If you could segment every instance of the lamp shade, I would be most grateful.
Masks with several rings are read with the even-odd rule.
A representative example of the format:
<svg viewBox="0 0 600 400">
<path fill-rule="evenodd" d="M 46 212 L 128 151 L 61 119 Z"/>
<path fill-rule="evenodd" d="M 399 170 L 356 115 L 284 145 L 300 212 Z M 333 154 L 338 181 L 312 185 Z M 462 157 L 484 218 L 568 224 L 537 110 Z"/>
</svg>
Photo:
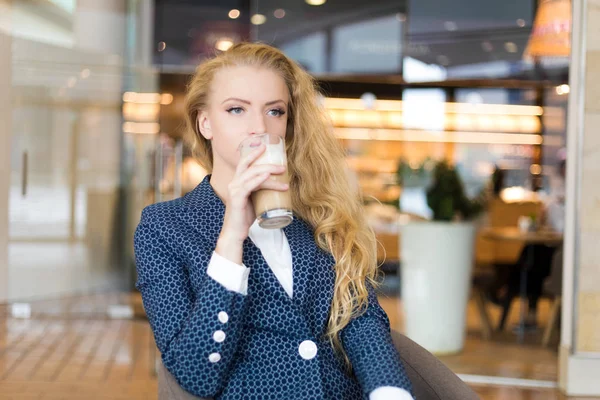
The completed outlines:
<svg viewBox="0 0 600 400">
<path fill-rule="evenodd" d="M 569 57 L 571 48 L 571 27 L 572 21 L 571 0 L 541 0 L 538 7 L 532 30 L 527 47 L 524 53 L 524 57 L 528 59 L 544 57 Z"/>
</svg>

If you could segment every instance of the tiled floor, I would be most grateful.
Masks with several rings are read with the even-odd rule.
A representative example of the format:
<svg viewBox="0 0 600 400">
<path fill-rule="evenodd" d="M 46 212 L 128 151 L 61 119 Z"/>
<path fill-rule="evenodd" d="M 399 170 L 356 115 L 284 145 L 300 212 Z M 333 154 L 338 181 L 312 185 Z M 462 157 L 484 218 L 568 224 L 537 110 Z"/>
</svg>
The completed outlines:
<svg viewBox="0 0 600 400">
<path fill-rule="evenodd" d="M 11 318 L 8 306 L 0 306 L 0 400 L 16 399 L 69 400 L 94 399 L 111 400 L 141 400 L 157 398 L 157 385 L 153 370 L 156 353 L 151 332 L 147 323 L 143 318 L 123 320 L 111 320 L 106 317 L 106 308 L 112 304 L 133 304 L 135 309 L 139 310 L 139 298 L 126 294 L 110 294 L 32 303 L 33 311 L 31 320 Z M 536 350 L 536 346 L 528 345 L 523 348 L 502 342 L 485 344 L 476 338 L 478 334 L 469 322 L 470 327 L 465 354 L 443 360 L 453 368 L 467 370 L 488 364 L 488 370 L 483 372 L 502 372 L 508 375 L 522 375 L 524 371 L 541 368 L 534 377 L 549 377 L 556 373 L 556 355 L 550 350 Z M 474 386 L 482 399 L 529 399 L 560 400 L 567 399 L 554 390 L 535 390 Z M 381 298 L 382 302 L 396 328 L 400 323 L 396 298 Z M 521 357 L 494 367 L 499 360 L 506 358 L 508 348 L 521 351 Z M 484 352 L 480 358 L 470 354 Z"/>
<path fill-rule="evenodd" d="M 545 380 L 554 382 L 558 381 L 558 334 L 554 335 L 553 347 L 544 349 L 541 345 L 542 328 L 536 332 L 527 334 L 523 344 L 518 344 L 516 335 L 512 332 L 511 327 L 519 320 L 519 307 L 515 304 L 512 308 L 507 322 L 505 331 L 501 333 L 495 332 L 491 341 L 484 340 L 481 335 L 481 329 L 479 317 L 473 301 L 468 304 L 467 325 L 467 336 L 464 349 L 460 354 L 438 357 L 456 373 L 507 377 L 525 379 Z M 398 298 L 380 296 L 379 300 L 389 317 L 392 328 L 402 332 L 402 308 Z M 541 328 L 545 327 L 549 314 L 549 302 L 543 299 L 539 305 L 539 321 Z M 489 312 L 492 321 L 497 321 L 500 315 L 500 309 L 494 306 L 488 306 Z"/>
<path fill-rule="evenodd" d="M 556 390 L 542 389 L 528 389 L 504 387 L 481 386 L 473 387 L 482 400 L 568 400 L 598 400 L 598 398 L 594 398 L 588 397 L 584 398 L 576 397 L 569 397 L 565 396 Z"/>
<path fill-rule="evenodd" d="M 6 320 L 0 331 L 0 399 L 156 399 L 156 381 L 153 373 L 154 345 L 148 325 L 144 320 L 102 320 L 48 318 L 27 320 Z"/>
</svg>

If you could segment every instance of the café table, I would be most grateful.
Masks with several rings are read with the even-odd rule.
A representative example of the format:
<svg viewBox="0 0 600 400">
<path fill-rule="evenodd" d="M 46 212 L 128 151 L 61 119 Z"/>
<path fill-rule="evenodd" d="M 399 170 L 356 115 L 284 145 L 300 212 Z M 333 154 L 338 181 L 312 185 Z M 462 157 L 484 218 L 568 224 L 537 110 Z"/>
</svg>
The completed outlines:
<svg viewBox="0 0 600 400">
<path fill-rule="evenodd" d="M 541 228 L 537 230 L 522 231 L 517 227 L 494 227 L 492 228 L 485 228 L 481 230 L 480 234 L 483 238 L 494 241 L 515 242 L 522 243 L 527 251 L 525 264 L 521 269 L 521 275 L 519 293 L 521 298 L 520 317 L 518 331 L 518 340 L 520 343 L 524 340 L 525 328 L 525 320 L 527 309 L 524 299 L 527 297 L 527 276 L 530 269 L 533 265 L 534 259 L 533 248 L 527 245 L 541 244 L 549 246 L 556 246 L 562 243 L 563 239 L 563 235 L 548 228 Z"/>
</svg>

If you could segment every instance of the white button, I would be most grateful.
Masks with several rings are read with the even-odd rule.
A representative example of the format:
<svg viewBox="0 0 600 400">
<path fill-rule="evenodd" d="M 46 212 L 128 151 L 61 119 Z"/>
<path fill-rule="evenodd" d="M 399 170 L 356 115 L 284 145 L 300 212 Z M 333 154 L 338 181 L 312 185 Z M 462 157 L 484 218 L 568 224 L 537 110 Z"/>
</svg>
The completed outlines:
<svg viewBox="0 0 600 400">
<path fill-rule="evenodd" d="M 308 360 L 312 359 L 316 356 L 317 352 L 317 347 L 316 345 L 313 341 L 307 340 L 301 343 L 299 347 L 299 353 L 300 355 L 303 359 Z"/>
<path fill-rule="evenodd" d="M 212 363 L 216 363 L 220 361 L 221 359 L 221 355 L 218 353 L 213 353 L 209 355 L 209 361 Z"/>
<path fill-rule="evenodd" d="M 226 312 L 222 311 L 220 313 L 219 311 L 218 317 L 219 321 L 224 324 L 228 322 L 229 318 L 228 314 Z"/>
<path fill-rule="evenodd" d="M 225 332 L 221 330 L 219 330 L 214 332 L 213 337 L 214 341 L 218 343 L 221 343 L 225 340 L 226 336 Z"/>
</svg>

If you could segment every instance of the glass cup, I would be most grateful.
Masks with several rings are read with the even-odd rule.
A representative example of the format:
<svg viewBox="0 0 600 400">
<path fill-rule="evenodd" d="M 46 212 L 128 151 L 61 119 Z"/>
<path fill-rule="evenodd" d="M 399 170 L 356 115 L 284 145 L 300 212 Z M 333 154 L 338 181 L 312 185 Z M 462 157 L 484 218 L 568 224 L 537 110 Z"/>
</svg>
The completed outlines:
<svg viewBox="0 0 600 400">
<path fill-rule="evenodd" d="M 265 189 L 260 189 L 252 193 L 251 197 L 257 219 L 260 227 L 267 229 L 280 229 L 290 224 L 293 219 L 292 204 L 290 192 Z M 287 169 L 287 160 L 284 140 L 280 135 L 268 134 L 254 135 L 244 140 L 239 147 L 241 157 L 245 157 L 249 153 L 262 144 L 265 144 L 266 148 L 263 154 L 253 163 L 254 165 L 267 164 L 282 165 L 286 166 L 286 171 L 281 174 L 272 174 L 269 179 L 289 184 L 289 175 Z"/>
</svg>

